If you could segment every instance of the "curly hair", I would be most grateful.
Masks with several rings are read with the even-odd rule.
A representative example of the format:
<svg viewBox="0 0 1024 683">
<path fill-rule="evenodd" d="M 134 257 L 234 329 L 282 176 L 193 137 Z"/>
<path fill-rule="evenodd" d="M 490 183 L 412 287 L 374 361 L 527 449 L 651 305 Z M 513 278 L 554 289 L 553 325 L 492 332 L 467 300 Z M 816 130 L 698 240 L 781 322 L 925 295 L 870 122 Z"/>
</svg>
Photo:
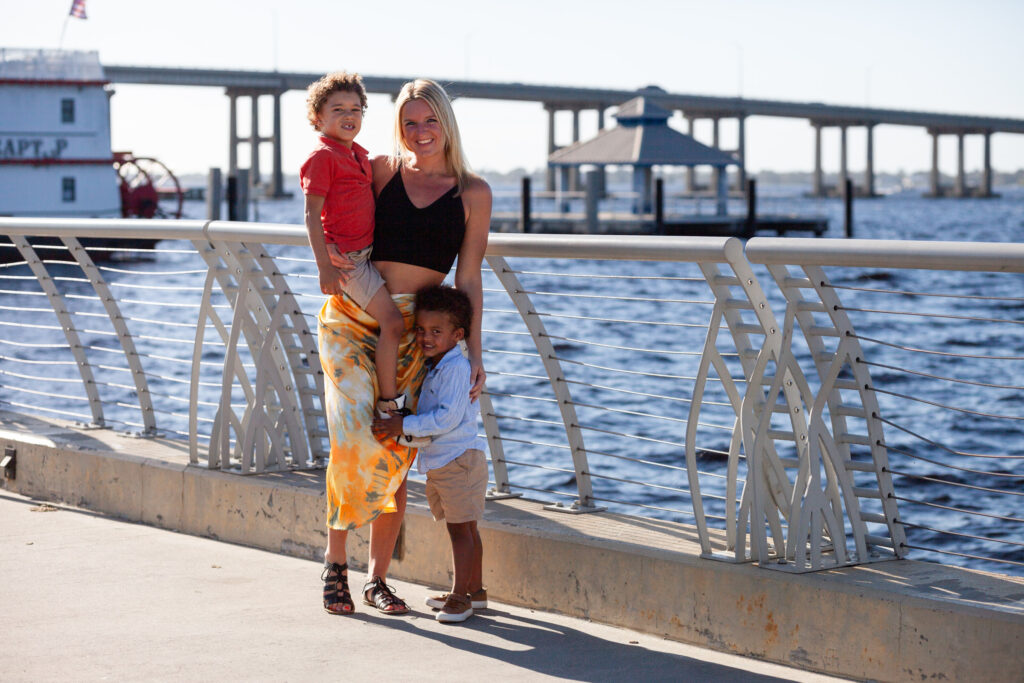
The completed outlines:
<svg viewBox="0 0 1024 683">
<path fill-rule="evenodd" d="M 417 312 L 424 311 L 447 313 L 455 329 L 462 328 L 464 332 L 464 338 L 468 338 L 470 333 L 473 312 L 471 300 L 464 292 L 448 285 L 431 285 L 423 288 L 416 292 L 414 305 Z"/>
<path fill-rule="evenodd" d="M 335 92 L 350 92 L 359 96 L 361 106 L 365 109 L 367 105 L 367 96 L 360 74 L 341 71 L 329 73 L 309 85 L 307 89 L 307 118 L 313 129 L 319 131 L 318 122 L 320 111 L 327 99 Z"/>
</svg>

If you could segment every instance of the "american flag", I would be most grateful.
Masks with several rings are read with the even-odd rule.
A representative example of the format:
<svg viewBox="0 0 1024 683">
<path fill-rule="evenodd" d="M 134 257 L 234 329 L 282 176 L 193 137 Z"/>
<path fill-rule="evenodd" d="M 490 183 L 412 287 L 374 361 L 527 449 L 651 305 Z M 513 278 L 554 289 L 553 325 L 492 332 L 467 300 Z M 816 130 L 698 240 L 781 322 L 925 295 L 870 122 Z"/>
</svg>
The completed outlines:
<svg viewBox="0 0 1024 683">
<path fill-rule="evenodd" d="M 85 7 L 85 0 L 73 0 L 69 15 L 81 19 L 87 19 Z"/>
</svg>

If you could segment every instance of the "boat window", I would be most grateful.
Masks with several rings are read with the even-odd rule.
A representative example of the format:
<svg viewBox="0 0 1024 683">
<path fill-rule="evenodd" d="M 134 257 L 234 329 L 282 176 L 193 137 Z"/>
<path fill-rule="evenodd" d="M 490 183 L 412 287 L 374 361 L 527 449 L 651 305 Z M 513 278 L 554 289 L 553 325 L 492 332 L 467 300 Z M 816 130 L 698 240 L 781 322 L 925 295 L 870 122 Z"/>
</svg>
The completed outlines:
<svg viewBox="0 0 1024 683">
<path fill-rule="evenodd" d="M 74 123 L 75 119 L 75 101 L 71 98 L 65 98 L 61 100 L 61 119 L 62 123 Z"/>
<path fill-rule="evenodd" d="M 62 202 L 75 202 L 75 177 L 64 177 L 62 180 Z"/>
</svg>

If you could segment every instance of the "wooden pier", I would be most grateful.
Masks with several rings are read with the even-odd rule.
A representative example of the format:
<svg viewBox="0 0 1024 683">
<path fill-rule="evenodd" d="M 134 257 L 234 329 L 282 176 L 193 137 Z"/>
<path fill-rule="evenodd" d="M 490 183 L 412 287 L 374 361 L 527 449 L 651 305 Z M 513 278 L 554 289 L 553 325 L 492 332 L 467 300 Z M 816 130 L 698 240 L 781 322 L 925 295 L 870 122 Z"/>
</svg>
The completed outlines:
<svg viewBox="0 0 1024 683">
<path fill-rule="evenodd" d="M 576 234 L 721 236 L 749 237 L 758 234 L 772 234 L 781 236 L 790 233 L 811 233 L 815 236 L 820 236 L 828 230 L 828 220 L 822 217 L 776 216 L 759 216 L 752 222 L 745 216 L 675 216 L 667 218 L 660 223 L 651 215 L 611 214 L 599 213 L 596 225 L 592 225 L 584 214 L 570 213 L 534 214 L 525 225 L 520 214 L 504 213 L 492 215 L 491 232 L 514 232 Z"/>
<path fill-rule="evenodd" d="M 495 212 L 491 219 L 491 232 L 520 232 L 525 233 L 702 236 L 723 236 L 750 237 L 766 233 L 782 236 L 791 233 L 812 233 L 817 237 L 828 231 L 828 220 L 825 216 L 773 215 L 758 215 L 756 207 L 756 181 L 748 178 L 746 185 L 747 212 L 743 215 L 722 213 L 708 214 L 666 214 L 663 180 L 659 178 L 654 182 L 653 213 L 606 212 L 598 211 L 598 195 L 589 187 L 587 193 L 563 193 L 560 197 L 567 198 L 572 194 L 584 199 L 584 212 L 535 212 L 532 208 L 532 196 L 549 195 L 553 193 L 531 193 L 529 178 L 522 179 L 520 212 Z M 847 180 L 845 235 L 852 236 L 852 195 Z"/>
</svg>

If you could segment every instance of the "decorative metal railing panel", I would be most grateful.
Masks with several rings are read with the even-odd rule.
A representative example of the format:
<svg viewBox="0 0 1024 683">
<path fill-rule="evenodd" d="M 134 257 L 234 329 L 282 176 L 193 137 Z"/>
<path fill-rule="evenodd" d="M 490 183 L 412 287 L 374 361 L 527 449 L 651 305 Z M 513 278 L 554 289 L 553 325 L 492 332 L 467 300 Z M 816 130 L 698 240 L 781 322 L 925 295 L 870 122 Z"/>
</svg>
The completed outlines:
<svg viewBox="0 0 1024 683">
<path fill-rule="evenodd" d="M 764 264 L 786 300 L 786 332 L 803 339 L 802 365 L 815 382 L 806 392 L 814 398 L 811 419 L 816 430 L 833 438 L 820 441 L 820 452 L 848 474 L 849 488 L 843 492 L 847 523 L 864 525 L 868 556 L 905 555 L 910 549 L 992 562 L 997 566 L 1024 568 L 1024 515 L 1020 514 L 1024 471 L 1024 320 L 1024 245 L 974 243 L 756 238 L 749 241 L 745 254 L 752 262 Z M 957 278 L 940 278 L 946 289 L 936 290 L 936 271 L 959 272 Z M 931 340 L 929 346 L 908 343 L 908 339 Z"/>
<path fill-rule="evenodd" d="M 1024 270 L 1024 256 L 1016 245 L 922 247 L 920 243 L 753 239 L 745 249 L 737 239 L 493 234 L 486 257 L 484 340 L 488 385 L 480 405 L 494 473 L 491 497 L 529 494 L 557 510 L 580 513 L 606 508 L 690 523 L 705 556 L 797 572 L 898 558 L 909 550 L 934 551 L 922 534 L 941 534 L 999 546 L 1002 552 L 956 552 L 1023 567 L 1018 512 L 979 510 L 926 497 L 902 481 L 944 486 L 961 471 L 983 480 L 956 484 L 993 500 L 1019 495 L 1019 444 L 1001 452 L 946 445 L 927 437 L 927 411 L 950 411 L 964 419 L 990 420 L 1019 435 L 1024 422 L 1018 411 L 1024 353 L 1001 347 L 978 355 L 1002 368 L 988 379 L 900 363 L 895 352 L 941 359 L 965 356 L 947 348 L 905 350 L 886 330 L 886 320 L 941 325 L 948 321 L 1020 333 L 1021 279 L 994 292 L 962 294 L 855 286 L 834 268 L 969 269 L 988 276 Z M 0 219 L 0 232 L 13 242 L 0 252 L 0 409 L 54 416 L 149 437 L 163 434 L 188 441 L 191 463 L 244 474 L 323 466 L 328 453 L 322 377 L 312 326 L 323 300 L 303 227 L 251 223 Z M 969 406 L 895 387 L 883 381 L 896 372 L 964 388 Z M 867 295 L 952 301 L 963 313 L 864 304 Z M 963 514 L 1011 529 L 975 533 L 958 521 Z M 163 239 L 159 246 L 95 246 L 95 240 Z M 961 463 L 965 459 L 999 464 L 1005 471 L 982 470 Z M 971 313 L 971 306 L 1003 308 L 1010 313 Z"/>
</svg>

